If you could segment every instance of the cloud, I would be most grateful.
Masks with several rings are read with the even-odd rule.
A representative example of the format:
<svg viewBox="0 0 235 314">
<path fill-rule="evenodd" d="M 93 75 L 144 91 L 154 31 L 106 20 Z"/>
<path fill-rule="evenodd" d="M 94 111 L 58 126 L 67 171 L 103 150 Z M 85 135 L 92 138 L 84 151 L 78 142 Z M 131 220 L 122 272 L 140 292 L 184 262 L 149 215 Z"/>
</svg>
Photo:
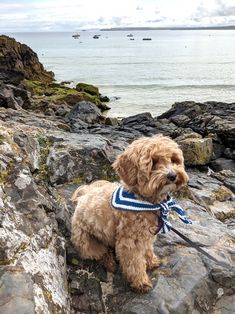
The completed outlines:
<svg viewBox="0 0 235 314">
<path fill-rule="evenodd" d="M 208 6 L 206 2 L 202 2 L 197 5 L 196 11 L 192 14 L 191 19 L 196 22 L 210 24 L 215 24 L 219 25 L 220 24 L 224 24 L 224 25 L 228 24 L 232 25 L 234 23 L 235 13 L 235 6 L 233 1 L 231 1 L 227 0 L 226 2 L 221 0 L 215 0 L 214 3 L 213 1 L 214 5 L 213 7 Z"/>
<path fill-rule="evenodd" d="M 185 25 L 190 26 L 194 25 L 201 26 L 221 24 L 230 24 L 234 23 L 235 17 L 235 9 L 234 0 L 158 0 L 156 5 L 156 0 L 100 0 L 98 1 L 90 0 L 2 0 L 0 12 L 0 28 L 2 32 L 27 31 L 64 31 L 76 31 L 82 28 L 99 28 L 121 26 L 181 26 Z"/>
<path fill-rule="evenodd" d="M 217 16 L 229 16 L 227 17 L 234 16 L 235 18 L 235 5 L 226 3 L 222 2 L 224 1 L 218 0 L 216 1 L 218 8 L 215 10 L 214 15 Z"/>
</svg>

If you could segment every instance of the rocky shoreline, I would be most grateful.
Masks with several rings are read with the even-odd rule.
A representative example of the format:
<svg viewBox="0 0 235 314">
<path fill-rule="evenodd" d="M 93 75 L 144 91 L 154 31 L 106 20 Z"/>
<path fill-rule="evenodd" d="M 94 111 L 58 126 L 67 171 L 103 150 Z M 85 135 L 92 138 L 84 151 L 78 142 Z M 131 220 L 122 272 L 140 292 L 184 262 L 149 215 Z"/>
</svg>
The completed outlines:
<svg viewBox="0 0 235 314">
<path fill-rule="evenodd" d="M 190 180 L 188 188 L 176 196 L 179 202 L 187 211 L 194 224 L 190 227 L 183 226 L 176 220 L 173 224 L 192 240 L 203 244 L 210 254 L 234 267 L 235 259 L 235 103 L 208 102 L 204 103 L 187 102 L 175 103 L 170 110 L 158 117 L 154 117 L 149 113 L 143 113 L 120 120 L 103 116 L 103 110 L 107 109 L 107 98 L 103 98 L 96 87 L 79 83 L 74 90 L 54 81 L 54 75 L 44 69 L 31 49 L 5 36 L 0 36 L 0 217 L 1 224 L 0 261 L 0 313 L 134 313 L 139 314 L 166 313 L 214 313 L 229 314 L 235 311 L 235 270 L 221 267 L 200 254 L 175 235 L 159 236 L 156 242 L 156 251 L 162 260 L 161 267 L 150 274 L 155 288 L 147 295 L 137 295 L 128 288 L 118 268 L 114 274 L 107 273 L 101 265 L 94 262 L 81 260 L 70 242 L 70 219 L 73 209 L 70 199 L 73 192 L 78 185 L 98 179 L 118 180 L 110 165 L 128 143 L 141 136 L 149 136 L 160 133 L 172 137 L 182 147 Z"/>
</svg>

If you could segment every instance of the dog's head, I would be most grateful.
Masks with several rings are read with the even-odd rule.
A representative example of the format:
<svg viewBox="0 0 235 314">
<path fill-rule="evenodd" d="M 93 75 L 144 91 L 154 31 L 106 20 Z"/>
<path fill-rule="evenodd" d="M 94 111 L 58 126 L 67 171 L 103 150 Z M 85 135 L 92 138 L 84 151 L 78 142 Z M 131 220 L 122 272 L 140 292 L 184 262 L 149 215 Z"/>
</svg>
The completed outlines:
<svg viewBox="0 0 235 314">
<path fill-rule="evenodd" d="M 113 165 L 114 168 L 124 183 L 127 189 L 137 194 L 146 200 L 155 203 L 164 201 L 169 193 L 177 190 L 188 182 L 188 176 L 184 168 L 184 160 L 182 152 L 176 142 L 169 138 L 161 135 L 146 138 L 141 138 L 131 143 L 122 154 L 119 155 Z"/>
</svg>

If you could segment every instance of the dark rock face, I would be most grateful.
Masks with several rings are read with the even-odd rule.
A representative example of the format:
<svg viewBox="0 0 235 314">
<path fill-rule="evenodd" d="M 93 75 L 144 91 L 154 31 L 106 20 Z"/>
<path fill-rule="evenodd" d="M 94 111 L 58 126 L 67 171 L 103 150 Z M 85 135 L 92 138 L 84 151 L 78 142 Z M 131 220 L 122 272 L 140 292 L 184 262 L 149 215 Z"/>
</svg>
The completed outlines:
<svg viewBox="0 0 235 314">
<path fill-rule="evenodd" d="M 46 71 L 43 66 L 39 61 L 36 53 L 30 48 L 26 44 L 21 44 L 14 39 L 6 36 L 1 35 L 0 38 L 0 79 L 6 83 L 19 84 L 24 78 L 31 80 L 37 80 L 45 82 L 52 82 L 54 79 L 54 73 Z"/>
<path fill-rule="evenodd" d="M 0 83 L 0 107 L 16 109 L 24 108 L 27 109 L 31 107 L 31 102 L 30 93 L 24 89 L 16 87 L 13 85 L 8 84 Z"/>
<path fill-rule="evenodd" d="M 80 120 L 84 122 L 89 124 L 100 123 L 104 122 L 104 117 L 103 117 L 99 108 L 91 102 L 81 101 L 74 106 L 68 114 L 67 117 L 67 119 L 73 123 L 77 121 L 78 120 Z"/>
<path fill-rule="evenodd" d="M 235 103 L 228 104 L 219 102 L 207 102 L 203 103 L 189 102 L 183 102 L 179 103 L 175 103 L 170 110 L 158 117 L 158 119 L 166 118 L 180 126 L 186 127 L 190 128 L 196 132 L 205 136 L 211 133 L 217 134 L 221 139 L 223 143 L 229 147 L 234 148 L 235 146 Z"/>
</svg>

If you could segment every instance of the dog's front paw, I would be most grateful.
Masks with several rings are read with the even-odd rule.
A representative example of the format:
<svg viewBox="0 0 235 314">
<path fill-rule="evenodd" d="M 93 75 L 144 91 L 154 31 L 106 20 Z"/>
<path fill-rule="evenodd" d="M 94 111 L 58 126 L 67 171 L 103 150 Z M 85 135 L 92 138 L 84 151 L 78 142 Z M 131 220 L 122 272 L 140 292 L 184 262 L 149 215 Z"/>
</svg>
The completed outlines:
<svg viewBox="0 0 235 314">
<path fill-rule="evenodd" d="M 132 282 L 131 287 L 135 292 L 140 293 L 148 293 L 152 288 L 152 284 L 149 278 L 147 277 L 144 281 L 137 284 Z"/>
<path fill-rule="evenodd" d="M 154 255 L 151 259 L 147 260 L 147 270 L 152 270 L 159 267 L 160 263 L 161 263 L 161 259 L 158 256 Z"/>
</svg>

